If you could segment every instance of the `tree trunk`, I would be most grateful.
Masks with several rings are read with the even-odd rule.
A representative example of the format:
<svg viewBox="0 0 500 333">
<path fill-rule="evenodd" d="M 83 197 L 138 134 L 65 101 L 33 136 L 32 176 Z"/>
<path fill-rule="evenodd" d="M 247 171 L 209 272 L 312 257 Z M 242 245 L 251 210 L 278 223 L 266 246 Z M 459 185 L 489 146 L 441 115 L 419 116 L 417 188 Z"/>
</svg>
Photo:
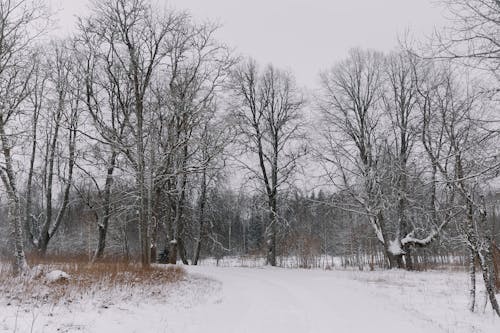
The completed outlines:
<svg viewBox="0 0 500 333">
<path fill-rule="evenodd" d="M 275 195 L 273 195 L 269 198 L 270 206 L 270 213 L 269 217 L 270 221 L 268 227 L 266 231 L 267 255 L 267 263 L 272 266 L 277 266 L 276 257 L 276 229 L 277 219 L 276 208 L 277 204 Z"/>
<path fill-rule="evenodd" d="M 29 241 L 32 245 L 34 240 L 32 225 L 32 187 L 32 183 L 34 172 L 34 166 L 36 157 L 37 135 L 37 128 L 39 111 L 38 110 L 38 103 L 34 103 L 36 104 L 35 109 L 33 112 L 32 135 L 31 139 L 32 141 L 30 160 L 30 165 L 28 173 L 26 196 L 25 219 L 25 230 Z"/>
<path fill-rule="evenodd" d="M 0 115 L 0 136 L 5 165 L 3 170 L 0 171 L 0 175 L 8 194 L 8 217 L 9 223 L 14 240 L 14 253 L 13 270 L 16 275 L 22 274 L 29 269 L 28 268 L 24 251 L 23 236 L 22 230 L 21 213 L 19 200 L 17 192 L 17 187 L 15 175 L 13 168 L 13 162 L 11 154 L 11 149 L 9 139 L 5 130 L 3 117 Z"/>
<path fill-rule="evenodd" d="M 386 254 L 388 261 L 389 266 L 387 267 L 390 269 L 395 269 L 402 268 L 402 255 L 395 255 L 391 253 L 387 248 L 386 250 Z"/>
<path fill-rule="evenodd" d="M 39 251 L 41 255 L 45 255 L 50 241 L 58 229 L 62 222 L 70 200 L 70 192 L 72 185 L 76 153 L 76 123 L 72 123 L 69 132 L 69 146 L 68 169 L 68 174 L 63 194 L 63 201 L 56 217 L 52 229 L 50 229 L 52 210 L 51 204 L 47 204 L 47 209 L 50 209 L 50 216 L 47 212 L 47 218 L 44 224 L 39 245 Z M 52 199 L 52 188 L 48 192 L 48 198 Z M 71 117 L 75 117 L 72 121 L 76 122 L 76 115 L 74 113 Z"/>
<path fill-rule="evenodd" d="M 106 244 L 106 239 L 109 222 L 111 215 L 111 197 L 113 181 L 113 174 L 116 162 L 117 153 L 113 151 L 110 160 L 109 166 L 108 166 L 103 197 L 104 215 L 102 219 L 102 223 L 98 223 L 98 244 L 93 258 L 93 262 L 102 258 L 103 257 Z"/>
<path fill-rule="evenodd" d="M 199 221 L 198 240 L 197 238 L 196 243 L 193 260 L 192 264 L 197 265 L 200 255 L 202 242 L 204 226 L 205 213 L 206 193 L 207 186 L 206 181 L 206 168 L 203 168 L 201 184 L 201 191 L 199 208 L 199 212 L 198 217 Z"/>
<path fill-rule="evenodd" d="M 184 264 L 188 264 L 186 253 L 182 239 L 184 235 L 184 230 L 185 224 L 183 210 L 184 209 L 187 181 L 187 172 L 186 168 L 188 155 L 188 147 L 186 141 L 184 144 L 181 165 L 181 179 L 177 181 L 176 191 L 175 212 L 173 244 L 171 240 L 172 251 L 170 254 L 170 258 L 169 263 L 175 264 L 177 260 L 177 254 L 179 254 Z"/>
<path fill-rule="evenodd" d="M 137 140 L 142 142 L 138 146 L 139 154 L 138 161 L 138 169 L 136 175 L 136 184 L 137 182 L 139 200 L 138 207 L 138 218 L 140 242 L 141 263 L 143 268 L 148 268 L 150 265 L 150 249 L 149 232 L 148 228 L 149 224 L 147 220 L 145 209 L 145 183 L 144 166 L 144 155 L 142 151 L 139 150 L 143 149 L 142 139 Z M 138 135 L 142 137 L 142 132 Z"/>
<path fill-rule="evenodd" d="M 492 249 L 493 267 L 495 275 L 495 282 L 496 292 L 500 292 L 500 251 L 497 247 L 495 242 L 493 242 L 492 245 Z"/>
<path fill-rule="evenodd" d="M 46 205 L 45 212 L 45 219 L 43 223 L 38 242 L 38 249 L 40 255 L 44 256 L 47 250 L 48 244 L 50 240 L 50 228 L 52 221 L 52 203 L 54 169 L 56 146 L 58 141 L 60 124 L 64 106 L 64 92 L 60 92 L 58 98 L 58 103 L 57 112 L 55 115 L 55 124 L 53 136 L 49 146 L 47 150 L 48 154 L 47 158 L 48 164 L 46 171 L 47 173 L 46 178 L 47 180 L 45 186 L 45 201 Z"/>
<path fill-rule="evenodd" d="M 471 286 L 470 284 L 469 308 L 471 312 L 475 312 L 476 298 L 476 266 L 475 268 L 476 261 L 475 259 L 476 257 L 474 249 L 470 247 L 469 250 L 470 251 L 469 258 L 470 261 L 469 266 L 469 274 L 470 280 Z"/>
<path fill-rule="evenodd" d="M 383 246 L 385 257 L 387 258 L 386 265 L 389 269 L 403 268 L 403 253 L 398 254 L 394 254 L 391 250 L 390 245 L 390 238 L 386 230 L 385 226 L 384 215 L 381 209 L 379 209 L 376 216 L 374 224 L 378 226 L 380 234 L 379 240 Z M 395 239 L 394 242 L 399 242 L 399 239 Z"/>
<path fill-rule="evenodd" d="M 410 228 L 408 224 L 407 213 L 407 160 L 406 156 L 408 147 L 407 148 L 406 134 L 401 133 L 400 167 L 399 182 L 399 189 L 398 212 L 399 224 L 398 229 L 399 231 L 398 240 L 410 233 Z M 405 268 L 408 270 L 413 270 L 410 245 L 402 247 L 404 254 L 398 258 L 398 268 Z M 402 260 L 404 255 L 404 261 Z"/>
<path fill-rule="evenodd" d="M 179 236 L 177 246 L 178 244 L 178 250 L 179 256 L 181 259 L 184 265 L 189 265 L 188 258 L 187 260 L 187 255 L 185 245 L 182 237 L 180 237 Z"/>
<path fill-rule="evenodd" d="M 28 269 L 28 265 L 26 260 L 24 251 L 22 230 L 21 215 L 19 200 L 15 197 L 11 197 L 9 200 L 9 222 L 12 233 L 14 237 L 15 260 L 14 265 L 14 274 L 18 275 L 23 273 Z"/>
<path fill-rule="evenodd" d="M 170 245 L 168 263 L 171 264 L 176 264 L 177 262 L 177 240 L 173 239 L 175 240 L 170 241 Z"/>
<path fill-rule="evenodd" d="M 479 254 L 479 260 L 482 272 L 483 280 L 485 284 L 485 288 L 491 305 L 496 314 L 500 317 L 500 309 L 495 293 L 493 277 L 494 274 L 491 270 L 491 260 L 492 260 L 490 251 L 486 250 L 484 252 Z"/>
</svg>

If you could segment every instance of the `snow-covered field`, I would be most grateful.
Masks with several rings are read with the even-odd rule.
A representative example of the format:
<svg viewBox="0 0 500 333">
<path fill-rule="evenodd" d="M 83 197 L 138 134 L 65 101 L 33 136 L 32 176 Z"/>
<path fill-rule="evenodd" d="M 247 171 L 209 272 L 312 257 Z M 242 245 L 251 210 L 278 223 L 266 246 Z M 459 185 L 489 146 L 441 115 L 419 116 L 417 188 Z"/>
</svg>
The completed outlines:
<svg viewBox="0 0 500 333">
<path fill-rule="evenodd" d="M 474 314 L 467 311 L 467 275 L 462 272 L 429 272 L 377 271 L 373 272 L 308 270 L 261 267 L 225 267 L 201 266 L 185 268 L 189 273 L 184 280 L 167 285 L 165 296 L 148 298 L 126 295 L 126 290 L 112 297 L 97 291 L 90 298 L 55 304 L 20 302 L 16 304 L 0 299 L 0 332 L 152 332 L 187 333 L 288 332 L 387 332 L 500 332 L 500 322 L 488 307 Z M 481 293 L 479 303 L 483 303 Z"/>
</svg>

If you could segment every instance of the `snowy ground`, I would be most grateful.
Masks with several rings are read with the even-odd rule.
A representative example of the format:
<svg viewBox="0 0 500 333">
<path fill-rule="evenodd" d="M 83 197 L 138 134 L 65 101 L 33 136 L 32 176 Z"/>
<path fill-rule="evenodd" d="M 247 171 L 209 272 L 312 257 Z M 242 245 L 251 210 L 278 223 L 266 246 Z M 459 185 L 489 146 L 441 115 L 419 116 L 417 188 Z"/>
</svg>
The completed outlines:
<svg viewBox="0 0 500 333">
<path fill-rule="evenodd" d="M 467 310 L 467 275 L 462 272 L 424 272 L 387 271 L 369 272 L 308 270 L 269 268 L 247 268 L 202 266 L 198 267 L 187 267 L 189 274 L 186 279 L 165 287 L 170 289 L 165 298 L 145 300 L 130 295 L 129 299 L 115 302 L 104 295 L 96 293 L 95 297 L 70 303 L 51 305 L 8 304 L 0 299 L 0 332 L 152 332 L 187 333 L 288 332 L 388 332 L 500 332 L 500 322 L 489 309 L 471 315 Z"/>
</svg>

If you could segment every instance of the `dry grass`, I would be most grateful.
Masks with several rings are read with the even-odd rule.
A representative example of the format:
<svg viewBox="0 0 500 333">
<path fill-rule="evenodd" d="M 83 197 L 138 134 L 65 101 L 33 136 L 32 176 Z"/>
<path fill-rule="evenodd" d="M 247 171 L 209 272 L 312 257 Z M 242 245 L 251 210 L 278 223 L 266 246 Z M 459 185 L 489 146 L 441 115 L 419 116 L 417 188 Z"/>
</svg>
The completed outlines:
<svg viewBox="0 0 500 333">
<path fill-rule="evenodd" d="M 72 302 L 79 299 L 92 298 L 103 298 L 115 301 L 126 299 L 147 299 L 153 297 L 164 297 L 170 288 L 166 286 L 182 280 L 186 274 L 182 268 L 175 266 L 152 266 L 148 268 L 144 268 L 139 264 L 114 259 L 110 259 L 96 263 L 90 263 L 84 258 L 74 258 L 68 259 L 54 256 L 42 258 L 33 257 L 28 258 L 31 269 L 30 273 L 21 277 L 13 277 L 10 265 L 0 263 L 0 298 L 6 298 L 8 302 L 29 302 L 38 301 L 45 303 Z M 46 278 L 46 274 L 55 270 L 59 270 L 69 274 L 70 278 L 56 281 L 50 281 Z"/>
</svg>

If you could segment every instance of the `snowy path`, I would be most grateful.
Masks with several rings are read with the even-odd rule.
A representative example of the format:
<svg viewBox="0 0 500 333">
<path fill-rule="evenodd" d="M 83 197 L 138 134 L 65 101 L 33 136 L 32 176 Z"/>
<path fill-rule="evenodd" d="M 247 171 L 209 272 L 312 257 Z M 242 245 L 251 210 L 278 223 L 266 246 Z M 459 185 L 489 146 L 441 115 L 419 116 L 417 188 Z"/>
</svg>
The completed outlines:
<svg viewBox="0 0 500 333">
<path fill-rule="evenodd" d="M 349 280 L 331 272 L 296 270 L 200 267 L 188 267 L 189 272 L 202 274 L 222 282 L 222 296 L 211 306 L 204 306 L 193 312 L 191 326 L 181 332 L 271 332 L 275 333 L 284 332 L 290 333 L 297 332 L 387 332 L 443 332 L 443 331 L 401 310 L 397 304 L 391 304 L 382 298 L 373 296 L 366 290 L 373 287 L 365 286 L 362 282 Z"/>
<path fill-rule="evenodd" d="M 165 297 L 148 299 L 141 295 L 130 294 L 129 289 L 117 290 L 118 299 L 106 292 L 95 291 L 84 298 L 56 305 L 23 303 L 17 306 L 9 305 L 0 300 L 0 332 L 69 332 L 144 333 L 306 333 L 403 332 L 500 333 L 500 321 L 489 309 L 472 314 L 467 309 L 467 275 L 463 272 L 427 272 L 381 271 L 372 272 L 305 270 L 270 268 L 249 268 L 201 266 L 197 267 L 185 267 L 189 274 L 186 279 L 165 289 Z M 479 296 L 477 305 L 483 304 Z"/>
</svg>

